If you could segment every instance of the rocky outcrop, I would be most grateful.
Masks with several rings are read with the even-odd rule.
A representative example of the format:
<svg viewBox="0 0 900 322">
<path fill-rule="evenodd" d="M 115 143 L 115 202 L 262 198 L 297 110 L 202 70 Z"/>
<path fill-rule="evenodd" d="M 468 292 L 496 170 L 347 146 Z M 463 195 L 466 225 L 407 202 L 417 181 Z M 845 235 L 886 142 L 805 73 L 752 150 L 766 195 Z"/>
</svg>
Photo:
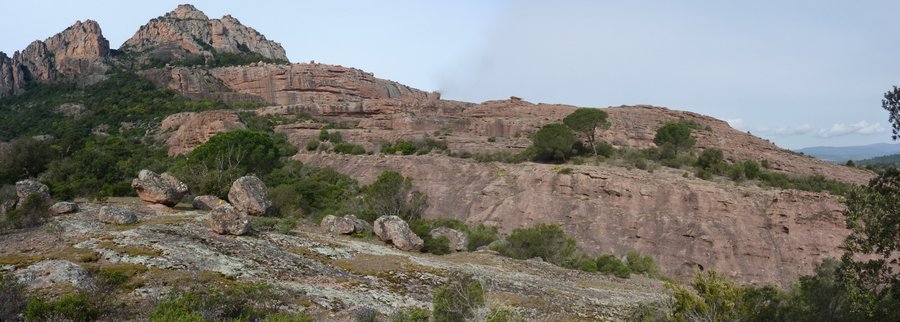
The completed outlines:
<svg viewBox="0 0 900 322">
<path fill-rule="evenodd" d="M 270 40 L 252 28 L 243 25 L 234 17 L 227 15 L 220 19 L 210 19 L 202 12 L 192 5 L 184 4 L 163 16 L 153 19 L 148 23 L 140 27 L 136 34 L 129 39 L 122 45 L 121 50 L 142 54 L 148 59 L 154 59 L 162 61 L 181 60 L 198 57 L 203 58 L 213 57 L 217 52 L 234 54 L 247 53 L 254 53 L 266 58 L 279 61 L 288 61 L 286 53 L 280 44 Z"/>
<path fill-rule="evenodd" d="M 168 154 L 171 156 L 189 153 L 195 147 L 205 142 L 218 133 L 238 129 L 242 129 L 246 128 L 236 112 L 227 110 L 214 110 L 197 113 L 188 112 L 175 114 L 166 118 L 162 121 L 161 132 L 168 134 L 165 141 L 169 148 Z"/>
<path fill-rule="evenodd" d="M 18 202 L 17 203 L 18 207 L 22 207 L 24 205 L 27 198 L 32 195 L 35 194 L 39 196 L 48 202 L 52 199 L 49 192 L 49 188 L 44 184 L 34 180 L 22 180 L 17 182 L 16 183 L 16 194 L 18 198 Z"/>
<path fill-rule="evenodd" d="M 209 195 L 202 195 L 195 197 L 192 201 L 192 205 L 195 209 L 206 210 L 211 210 L 217 207 L 225 204 L 225 201 L 215 196 Z"/>
<path fill-rule="evenodd" d="M 374 225 L 374 232 L 382 241 L 393 244 L 397 249 L 408 251 L 420 250 L 424 245 L 424 241 L 412 231 L 407 223 L 399 217 L 395 216 L 382 216 L 375 220 Z"/>
<path fill-rule="evenodd" d="M 459 231 L 451 228 L 445 227 L 439 227 L 434 229 L 430 232 L 433 237 L 441 237 L 442 236 L 447 238 L 449 242 L 450 249 L 456 251 L 466 251 L 468 243 L 468 239 L 465 233 Z"/>
<path fill-rule="evenodd" d="M 61 201 L 56 203 L 49 208 L 49 211 L 54 215 L 69 214 L 77 211 L 77 203 L 65 201 Z"/>
<path fill-rule="evenodd" d="M 188 191 L 187 185 L 167 173 L 160 175 L 146 169 L 140 171 L 138 177 L 132 180 L 132 187 L 137 192 L 139 199 L 152 203 L 161 204 L 172 207 L 179 203 Z"/>
<path fill-rule="evenodd" d="M 104 75 L 108 68 L 104 62 L 109 53 L 109 43 L 103 36 L 99 24 L 91 20 L 83 22 L 79 21 L 65 30 L 43 41 L 34 41 L 21 52 L 17 51 L 11 58 L 4 53 L 0 53 L 0 98 L 21 93 L 29 84 L 44 83 L 51 83 L 63 81 L 84 84 L 92 84 L 104 79 Z"/>
<path fill-rule="evenodd" d="M 99 221 L 104 223 L 111 224 L 125 225 L 137 222 L 138 218 L 135 210 L 128 207 L 116 206 L 104 206 L 99 209 L 98 217 Z"/>
<path fill-rule="evenodd" d="M 46 260 L 31 265 L 24 269 L 15 272 L 16 278 L 30 289 L 34 290 L 39 289 L 44 289 L 59 286 L 63 287 L 70 286 L 80 289 L 88 289 L 93 283 L 89 273 L 85 268 L 77 264 L 67 260 Z"/>
<path fill-rule="evenodd" d="M 371 231 L 372 227 L 366 221 L 359 219 L 354 215 L 347 215 L 342 217 L 338 217 L 333 215 L 328 215 L 322 219 L 320 226 L 327 231 L 331 233 L 347 235 L 357 233 L 363 233 Z"/>
<path fill-rule="evenodd" d="M 223 204 L 213 209 L 209 214 L 208 222 L 211 230 L 217 234 L 226 235 L 243 235 L 249 232 L 251 227 L 249 219 L 244 211 L 238 209 L 228 204 Z"/>
<path fill-rule="evenodd" d="M 235 180 L 230 189 L 228 195 L 229 202 L 236 208 L 250 215 L 257 216 L 265 215 L 271 206 L 271 202 L 268 197 L 266 185 L 262 180 L 255 176 L 245 176 Z"/>
<path fill-rule="evenodd" d="M 353 156 L 326 154 L 300 154 L 295 157 L 306 165 L 321 167 L 328 166 L 359 180 L 362 185 L 372 183 L 384 170 L 394 170 L 414 179 L 414 188 L 429 195 L 429 205 L 424 214 L 425 218 L 449 217 L 467 222 L 498 227 L 504 233 L 542 223 L 559 224 L 578 241 L 579 248 L 588 254 L 609 253 L 622 255 L 633 249 L 654 256 L 664 274 L 688 281 L 698 270 L 714 269 L 742 282 L 776 283 L 786 285 L 802 274 L 811 274 L 816 262 L 841 255 L 840 247 L 848 231 L 844 228 L 843 207 L 836 197 L 827 194 L 787 190 L 764 189 L 750 184 L 719 183 L 683 176 L 683 171 L 661 168 L 652 173 L 610 165 L 565 165 L 573 170 L 570 174 L 559 174 L 552 165 L 527 163 L 519 164 L 484 163 L 440 156 Z"/>
</svg>

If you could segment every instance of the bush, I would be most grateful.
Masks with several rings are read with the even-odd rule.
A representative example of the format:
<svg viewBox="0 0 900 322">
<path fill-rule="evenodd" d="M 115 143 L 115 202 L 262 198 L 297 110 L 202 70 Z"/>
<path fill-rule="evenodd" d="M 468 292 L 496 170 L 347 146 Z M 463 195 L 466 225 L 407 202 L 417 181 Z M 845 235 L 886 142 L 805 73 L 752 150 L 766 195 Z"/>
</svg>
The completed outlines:
<svg viewBox="0 0 900 322">
<path fill-rule="evenodd" d="M 720 175 L 724 173 L 726 165 L 723 152 L 720 150 L 712 148 L 708 148 L 703 151 L 697 160 L 697 168 L 708 171 L 713 174 Z"/>
<path fill-rule="evenodd" d="M 320 141 L 315 139 L 310 141 L 309 141 L 306 146 L 306 150 L 309 151 L 315 151 L 319 148 L 320 142 Z"/>
<path fill-rule="evenodd" d="M 597 141 L 596 143 L 595 141 L 596 149 L 596 154 L 600 156 L 607 157 L 607 158 L 612 157 L 615 153 L 615 148 L 610 144 L 606 142 L 602 141 Z"/>
<path fill-rule="evenodd" d="M 307 216 L 317 220 L 328 214 L 334 213 L 343 208 L 346 202 L 355 199 L 360 191 L 357 181 L 350 177 L 340 173 L 329 167 L 318 168 L 303 165 L 300 161 L 289 160 L 284 162 L 283 166 L 274 170 L 263 178 L 269 189 L 269 196 L 279 213 L 283 216 Z"/>
<path fill-rule="evenodd" d="M 369 215 L 360 215 L 371 221 L 382 216 L 397 216 L 410 223 L 419 219 L 427 206 L 427 196 L 423 193 L 412 190 L 412 179 L 403 177 L 400 173 L 393 171 L 385 171 L 370 185 L 363 190 L 364 201 L 367 206 L 369 211 Z"/>
<path fill-rule="evenodd" d="M 668 146 L 676 155 L 682 152 L 686 152 L 694 146 L 696 140 L 691 137 L 691 128 L 686 124 L 682 122 L 668 122 L 658 129 L 654 138 L 654 142 L 657 146 L 664 147 Z"/>
<path fill-rule="evenodd" d="M 473 228 L 468 230 L 467 235 L 468 240 L 467 249 L 470 251 L 476 251 L 479 247 L 486 246 L 499 239 L 498 229 L 495 227 L 486 226 L 482 224 L 480 224 Z"/>
<path fill-rule="evenodd" d="M 476 310 L 485 304 L 484 289 L 481 283 L 473 278 L 469 275 L 458 275 L 451 278 L 449 283 L 437 289 L 433 296 L 433 316 L 435 322 L 451 322 L 467 320 L 473 318 Z"/>
<path fill-rule="evenodd" d="M 600 273 L 607 274 L 607 275 L 612 274 L 618 277 L 622 278 L 626 278 L 630 277 L 631 271 L 628 266 L 621 261 L 616 256 L 608 254 L 599 255 L 596 261 L 597 265 L 597 269 Z"/>
<path fill-rule="evenodd" d="M 563 162 L 567 160 L 573 153 L 573 147 L 578 141 L 573 131 L 564 125 L 560 124 L 550 124 L 544 126 L 532 136 L 532 144 L 530 148 L 534 161 Z"/>
<path fill-rule="evenodd" d="M 64 295 L 55 301 L 47 301 L 37 298 L 32 299 L 27 305 L 25 313 L 26 320 L 31 321 L 56 321 L 60 320 L 79 321 L 93 321 L 98 319 L 102 312 L 96 308 L 90 296 L 84 293 L 72 293 Z"/>
<path fill-rule="evenodd" d="M 26 290 L 25 286 L 18 281 L 15 277 L 6 275 L 5 273 L 0 273 L 0 321 L 14 321 L 18 320 L 18 315 L 25 311 L 27 303 Z"/>
<path fill-rule="evenodd" d="M 631 272 L 637 274 L 644 274 L 653 277 L 658 275 L 658 270 L 655 263 L 654 258 L 648 255 L 643 257 L 639 252 L 633 250 L 628 252 L 626 256 L 627 261 L 627 265 Z"/>
<path fill-rule="evenodd" d="M 477 153 L 471 156 L 476 162 L 491 162 L 512 163 L 514 164 L 523 162 L 529 159 L 527 155 L 523 153 L 519 153 L 515 154 L 510 152 L 502 151 L 487 153 Z"/>
<path fill-rule="evenodd" d="M 391 322 L 428 322 L 430 318 L 430 313 L 428 310 L 416 307 L 410 309 L 396 312 L 391 316 Z"/>
<path fill-rule="evenodd" d="M 364 306 L 356 308 L 352 311 L 352 313 L 355 322 L 376 322 L 377 316 L 377 311 L 372 308 L 368 306 Z"/>
<path fill-rule="evenodd" d="M 540 224 L 531 228 L 519 228 L 514 230 L 507 238 L 507 243 L 498 250 L 502 255 L 518 259 L 528 259 L 536 257 L 540 257 L 544 260 L 563 267 L 567 261 L 575 254 L 576 241 L 565 234 L 560 226 L 555 225 Z"/>
<path fill-rule="evenodd" d="M 242 176 L 249 174 L 264 176 L 280 165 L 280 159 L 281 153 L 272 137 L 264 133 L 245 130 L 236 130 L 217 134 L 204 143 L 198 146 L 188 154 L 186 158 L 178 162 L 173 169 L 174 174 L 188 185 L 194 194 L 208 194 L 225 197 L 233 181 Z"/>
<path fill-rule="evenodd" d="M 362 146 L 354 144 L 344 143 L 339 143 L 334 145 L 333 152 L 342 154 L 359 155 L 366 154 L 366 150 Z"/>
<path fill-rule="evenodd" d="M 437 237 L 433 237 L 426 240 L 425 239 L 423 251 L 431 253 L 437 255 L 443 255 L 448 254 L 451 252 L 449 244 L 449 239 L 445 236 L 439 236 Z"/>
<path fill-rule="evenodd" d="M 201 290 L 176 293 L 158 303 L 149 316 L 149 321 L 176 321 L 233 320 L 237 321 L 254 320 L 263 320 L 270 315 L 284 319 L 284 315 L 275 313 L 274 309 L 280 302 L 270 286 L 265 284 L 245 283 L 221 288 L 209 288 Z M 302 316 L 295 317 L 299 320 L 308 320 L 308 317 Z M 285 320 L 294 320 L 294 318 L 289 318 Z"/>
<path fill-rule="evenodd" d="M 25 201 L 15 209 L 8 212 L 2 222 L 2 226 L 6 228 L 11 228 L 18 229 L 38 226 L 43 224 L 50 218 L 49 208 L 50 206 L 47 200 L 43 198 L 40 194 L 36 193 L 26 197 Z"/>
<path fill-rule="evenodd" d="M 46 170 L 47 166 L 58 152 L 49 142 L 29 138 L 19 138 L 11 141 L 5 154 L 0 156 L 0 184 L 12 184 L 19 180 L 23 179 L 36 177 Z"/>
</svg>

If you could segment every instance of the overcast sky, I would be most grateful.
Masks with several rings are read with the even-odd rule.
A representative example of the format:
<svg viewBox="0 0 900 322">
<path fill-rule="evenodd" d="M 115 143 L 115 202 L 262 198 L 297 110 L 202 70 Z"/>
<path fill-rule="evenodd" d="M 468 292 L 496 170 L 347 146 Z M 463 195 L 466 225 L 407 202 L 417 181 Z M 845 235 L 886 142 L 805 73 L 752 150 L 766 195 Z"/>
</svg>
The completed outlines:
<svg viewBox="0 0 900 322">
<path fill-rule="evenodd" d="M 900 19 L 896 19 L 900 1 L 610 1 L 330 1 L 196 1 L 192 3 L 213 19 L 229 13 L 284 46 L 292 62 L 316 61 L 360 68 L 420 89 L 441 91 L 444 98 L 476 102 L 518 96 L 534 102 L 562 103 L 596 107 L 648 104 L 703 113 L 728 121 L 735 127 L 769 139 L 786 148 L 826 145 L 839 146 L 891 141 L 886 112 L 880 108 L 880 97 L 893 85 L 900 85 Z M 118 48 L 140 25 L 175 8 L 180 1 L 31 1 L 6 2 L 0 22 L 0 51 L 10 54 L 37 39 L 44 39 L 79 20 L 97 19 L 113 48 Z"/>
</svg>

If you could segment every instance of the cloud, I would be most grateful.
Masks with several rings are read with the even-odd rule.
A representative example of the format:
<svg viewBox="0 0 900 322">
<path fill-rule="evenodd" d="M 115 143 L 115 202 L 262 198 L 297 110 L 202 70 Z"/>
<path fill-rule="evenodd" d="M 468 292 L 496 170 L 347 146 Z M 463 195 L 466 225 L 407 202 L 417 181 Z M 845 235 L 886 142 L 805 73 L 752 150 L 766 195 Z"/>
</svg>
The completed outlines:
<svg viewBox="0 0 900 322">
<path fill-rule="evenodd" d="M 877 134 L 886 132 L 886 129 L 881 124 L 875 123 L 871 123 L 863 121 L 851 124 L 842 124 L 844 123 L 833 124 L 830 128 L 819 130 L 817 136 L 821 138 L 829 138 L 843 136 L 852 134 L 867 135 Z"/>
<path fill-rule="evenodd" d="M 744 122 L 742 118 L 739 118 L 735 119 L 730 119 L 725 121 L 733 128 L 739 130 L 743 130 L 744 126 Z"/>
<path fill-rule="evenodd" d="M 804 135 L 809 133 L 813 131 L 812 125 L 807 124 L 803 124 L 793 127 L 781 127 L 774 130 L 774 134 L 782 136 L 799 135 Z"/>
</svg>

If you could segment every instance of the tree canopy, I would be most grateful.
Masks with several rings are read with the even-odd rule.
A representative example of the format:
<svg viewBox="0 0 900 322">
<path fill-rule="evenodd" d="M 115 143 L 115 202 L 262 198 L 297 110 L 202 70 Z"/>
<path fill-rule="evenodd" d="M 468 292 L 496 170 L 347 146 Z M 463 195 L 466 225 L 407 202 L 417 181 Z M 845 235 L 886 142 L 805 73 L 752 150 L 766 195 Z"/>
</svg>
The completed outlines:
<svg viewBox="0 0 900 322">
<path fill-rule="evenodd" d="M 565 125 L 559 124 L 550 124 L 543 127 L 533 135 L 532 140 L 533 144 L 532 147 L 535 161 L 549 161 L 553 162 L 566 161 L 572 154 L 572 148 L 578 141 L 573 131 Z"/>
<path fill-rule="evenodd" d="M 691 136 L 692 130 L 689 125 L 688 125 L 683 122 L 669 122 L 658 129 L 654 138 L 654 143 L 662 147 L 671 147 L 674 151 L 675 154 L 691 149 L 695 143 L 695 139 Z"/>
<path fill-rule="evenodd" d="M 585 135 L 591 148 L 592 152 L 596 155 L 597 153 L 595 145 L 595 132 L 598 127 L 606 127 L 609 125 L 607 120 L 608 114 L 604 111 L 593 108 L 579 108 L 563 119 L 564 124 L 575 131 Z"/>
</svg>

